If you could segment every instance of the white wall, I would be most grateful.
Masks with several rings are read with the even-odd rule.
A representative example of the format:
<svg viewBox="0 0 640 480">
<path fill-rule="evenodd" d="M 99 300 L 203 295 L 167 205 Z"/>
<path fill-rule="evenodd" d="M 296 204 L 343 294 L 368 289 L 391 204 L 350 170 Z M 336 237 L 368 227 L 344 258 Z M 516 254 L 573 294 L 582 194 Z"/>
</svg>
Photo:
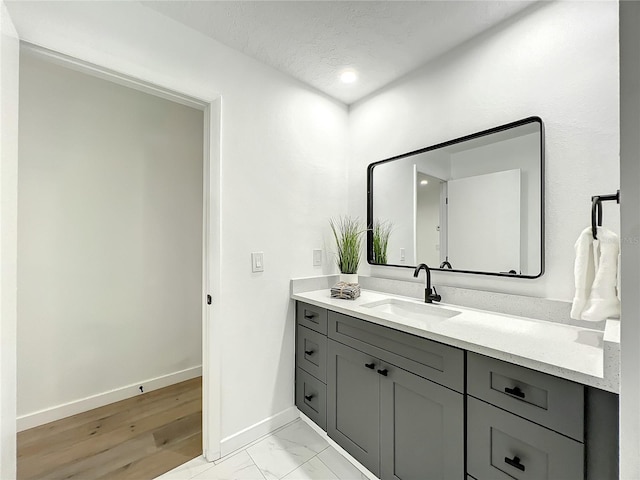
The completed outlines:
<svg viewBox="0 0 640 480">
<path fill-rule="evenodd" d="M 199 374 L 202 356 L 202 259 L 203 111 L 192 108 L 51 63 L 27 53 L 21 56 L 20 71 L 18 277 L 18 417 L 77 401 L 78 412 L 113 401 L 111 394 L 87 404 L 80 401 L 122 388 L 121 397 L 136 396 L 140 384 L 147 390 Z M 63 408 L 24 423 L 29 426 L 66 416 L 75 411 Z"/>
<path fill-rule="evenodd" d="M 502 25 L 487 32 L 368 98 L 352 106 L 350 112 L 351 161 L 349 167 L 349 206 L 352 213 L 363 215 L 366 207 L 366 166 L 372 162 L 534 115 L 542 117 L 546 128 L 546 273 L 538 280 L 509 279 L 435 272 L 434 283 L 566 300 L 573 298 L 573 245 L 581 230 L 590 223 L 590 195 L 615 192 L 619 185 L 618 15 L 616 2 L 540 2 Z M 410 278 L 408 270 L 364 266 L 362 274 Z M 604 205 L 605 225 L 618 229 L 618 205 Z"/>
<path fill-rule="evenodd" d="M 16 347 L 17 275 L 16 267 L 17 249 L 17 196 L 18 174 L 18 95 L 19 46 L 17 34 L 5 6 L 4 2 L 0 2 L 0 266 L 0 337 L 1 341 L 0 356 L 0 478 L 7 479 L 16 478 Z"/>
<path fill-rule="evenodd" d="M 211 352 L 222 357 L 222 403 L 211 406 L 212 410 L 221 408 L 222 436 L 229 437 L 293 405 L 294 351 L 293 304 L 289 299 L 289 281 L 291 277 L 321 274 L 326 267 L 312 267 L 312 248 L 323 248 L 323 239 L 329 239 L 328 218 L 345 212 L 347 186 L 344 165 L 346 148 L 347 116 L 346 108 L 294 80 L 240 54 L 137 3 L 125 2 L 20 2 L 10 4 L 10 10 L 22 39 L 147 80 L 198 98 L 213 99 L 222 94 L 221 141 L 221 189 L 220 193 L 221 225 L 220 264 L 221 290 L 214 293 L 213 320 L 220 335 L 221 352 Z M 252 274 L 250 270 L 251 251 L 264 251 L 265 273 Z"/>
<path fill-rule="evenodd" d="M 620 478 L 626 480 L 636 479 L 640 478 L 640 394 L 640 221 L 640 96 L 640 32 L 638 28 L 640 21 L 640 3 L 622 1 L 620 5 L 620 37 L 621 135 L 621 206 L 621 282 L 622 286 L 621 321 L 621 392 L 620 441 L 621 455 Z"/>
</svg>

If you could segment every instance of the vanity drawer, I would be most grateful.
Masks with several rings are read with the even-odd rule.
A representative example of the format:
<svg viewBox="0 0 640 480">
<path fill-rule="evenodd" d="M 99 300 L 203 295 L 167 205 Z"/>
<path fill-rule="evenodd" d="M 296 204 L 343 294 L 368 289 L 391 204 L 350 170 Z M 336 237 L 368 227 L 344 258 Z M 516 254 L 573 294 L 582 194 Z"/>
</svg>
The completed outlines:
<svg viewBox="0 0 640 480">
<path fill-rule="evenodd" d="M 326 385 L 300 368 L 296 368 L 295 403 L 299 410 L 306 415 L 326 432 Z"/>
<path fill-rule="evenodd" d="M 473 396 L 566 435 L 580 442 L 584 442 L 584 386 L 576 383 L 526 368 L 469 352 L 467 358 L 467 393 Z"/>
<path fill-rule="evenodd" d="M 561 480 L 584 479 L 584 448 L 583 444 L 476 399 L 469 396 L 467 406 L 467 465 L 468 473 L 479 480 L 517 479 L 522 480 Z"/>
<path fill-rule="evenodd" d="M 298 324 L 306 327 L 325 335 L 327 334 L 327 310 L 323 308 L 301 302 L 296 302 L 297 304 L 296 317 Z"/>
<path fill-rule="evenodd" d="M 368 354 L 464 394 L 464 351 L 459 349 L 413 335 L 334 312 L 329 310 L 328 319 L 328 337 Z"/>
<path fill-rule="evenodd" d="M 297 332 L 296 359 L 297 366 L 326 384 L 327 346 L 327 337 L 315 331 L 309 329 L 301 325 L 297 325 Z"/>
</svg>

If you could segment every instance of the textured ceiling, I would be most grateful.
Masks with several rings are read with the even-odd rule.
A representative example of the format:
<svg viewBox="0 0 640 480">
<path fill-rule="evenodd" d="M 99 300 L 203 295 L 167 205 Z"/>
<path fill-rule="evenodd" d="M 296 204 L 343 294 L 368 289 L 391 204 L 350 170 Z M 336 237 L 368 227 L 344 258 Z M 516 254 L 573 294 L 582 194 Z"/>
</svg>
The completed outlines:
<svg viewBox="0 0 640 480">
<path fill-rule="evenodd" d="M 534 2 L 526 0 L 476 1 L 200 1 L 145 1 L 143 4 L 227 45 L 298 79 L 347 104 L 358 100 L 412 71 L 445 52 L 503 21 L 526 8 Z M 359 74 L 358 82 L 350 85 L 341 84 L 338 77 L 345 68 L 354 68 Z"/>
</svg>

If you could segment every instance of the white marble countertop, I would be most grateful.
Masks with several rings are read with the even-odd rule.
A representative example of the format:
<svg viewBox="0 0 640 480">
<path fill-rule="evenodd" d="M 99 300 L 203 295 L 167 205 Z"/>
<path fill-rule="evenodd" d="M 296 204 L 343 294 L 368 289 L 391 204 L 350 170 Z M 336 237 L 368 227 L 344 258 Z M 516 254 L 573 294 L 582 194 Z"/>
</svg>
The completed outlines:
<svg viewBox="0 0 640 480">
<path fill-rule="evenodd" d="M 292 293 L 292 299 L 301 301 L 402 331 L 553 375 L 615 393 L 619 392 L 619 321 L 608 320 L 604 331 L 485 311 L 443 303 L 433 304 L 434 308 L 454 310 L 460 313 L 450 318 L 428 320 L 424 318 L 400 316 L 367 307 L 363 305 L 391 298 L 423 305 L 414 299 L 385 293 L 363 290 L 360 297 L 354 301 L 331 298 L 329 289 Z"/>
</svg>

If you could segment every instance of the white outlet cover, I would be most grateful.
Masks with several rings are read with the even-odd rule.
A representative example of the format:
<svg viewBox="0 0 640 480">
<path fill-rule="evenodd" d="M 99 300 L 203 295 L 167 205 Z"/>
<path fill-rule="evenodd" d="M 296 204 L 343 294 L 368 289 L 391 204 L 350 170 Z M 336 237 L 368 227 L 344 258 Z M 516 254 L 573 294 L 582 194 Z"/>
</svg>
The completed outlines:
<svg viewBox="0 0 640 480">
<path fill-rule="evenodd" d="M 322 250 L 320 249 L 314 249 L 313 252 L 313 266 L 321 266 L 322 264 Z"/>
<path fill-rule="evenodd" d="M 252 272 L 256 273 L 257 272 L 263 272 L 264 270 L 264 265 L 263 252 L 252 252 L 251 255 L 252 268 Z"/>
</svg>

